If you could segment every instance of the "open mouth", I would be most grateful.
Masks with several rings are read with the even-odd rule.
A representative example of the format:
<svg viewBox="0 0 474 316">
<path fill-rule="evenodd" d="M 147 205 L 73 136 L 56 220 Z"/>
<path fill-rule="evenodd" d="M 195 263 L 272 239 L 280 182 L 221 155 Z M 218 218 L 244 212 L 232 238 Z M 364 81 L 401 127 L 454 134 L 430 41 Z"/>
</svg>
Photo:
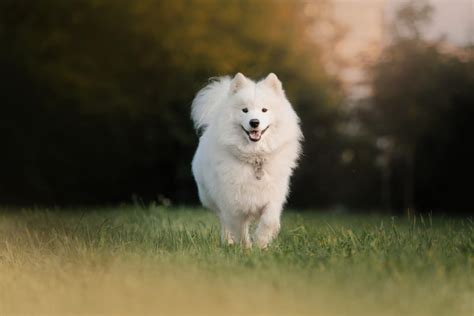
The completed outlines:
<svg viewBox="0 0 474 316">
<path fill-rule="evenodd" d="M 256 142 L 260 140 L 262 136 L 266 131 L 269 127 L 268 125 L 264 130 L 254 129 L 249 130 L 251 131 L 246 130 L 241 124 L 241 126 L 244 131 L 248 136 L 251 141 Z"/>
</svg>

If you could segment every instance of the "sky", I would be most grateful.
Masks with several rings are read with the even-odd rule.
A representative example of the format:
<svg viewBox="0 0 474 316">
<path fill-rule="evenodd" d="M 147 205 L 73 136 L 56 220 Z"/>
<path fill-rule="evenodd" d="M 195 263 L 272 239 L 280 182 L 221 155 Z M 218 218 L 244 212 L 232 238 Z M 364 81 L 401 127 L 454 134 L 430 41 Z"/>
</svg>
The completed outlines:
<svg viewBox="0 0 474 316">
<path fill-rule="evenodd" d="M 434 11 L 431 25 L 427 28 L 427 36 L 434 38 L 438 37 L 442 35 L 446 35 L 446 39 L 452 43 L 458 45 L 474 44 L 474 0 L 429 0 L 428 2 L 433 6 Z M 398 6 L 407 1 L 397 0 L 386 0 L 388 13 L 393 14 Z"/>
<path fill-rule="evenodd" d="M 358 50 L 363 49 L 368 46 L 378 46 L 386 40 L 386 26 L 390 23 L 399 7 L 404 3 L 409 2 L 406 0 L 332 0 L 334 7 L 334 13 L 340 23 L 346 26 L 347 31 L 342 50 L 349 54 L 357 54 Z M 462 46 L 470 44 L 474 44 L 474 0 L 425 0 L 433 6 L 434 10 L 431 23 L 427 27 L 425 35 L 431 39 L 435 39 L 445 35 L 446 40 L 455 45 Z"/>
<path fill-rule="evenodd" d="M 406 0 L 332 0 L 333 6 L 333 12 L 338 22 L 345 26 L 346 32 L 344 38 L 336 48 L 337 54 L 343 57 L 347 63 L 345 67 L 337 69 L 337 73 L 346 81 L 353 95 L 357 97 L 369 94 L 367 85 L 359 83 L 364 81 L 365 74 L 362 70 L 362 65 L 376 59 L 384 45 L 388 41 L 387 32 L 387 26 L 393 18 L 396 11 Z M 454 46 L 474 45 L 474 0 L 426 0 L 434 9 L 431 23 L 425 31 L 425 36 L 429 39 L 437 39 L 444 36 L 445 40 Z"/>
</svg>

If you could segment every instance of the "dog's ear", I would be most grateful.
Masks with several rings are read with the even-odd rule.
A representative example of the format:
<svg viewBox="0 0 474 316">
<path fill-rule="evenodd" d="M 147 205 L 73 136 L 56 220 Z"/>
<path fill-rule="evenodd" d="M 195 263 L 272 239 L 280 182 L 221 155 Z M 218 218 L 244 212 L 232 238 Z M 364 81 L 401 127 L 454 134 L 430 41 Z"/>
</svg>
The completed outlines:
<svg viewBox="0 0 474 316">
<path fill-rule="evenodd" d="M 237 73 L 233 79 L 232 79 L 230 87 L 230 93 L 233 94 L 237 93 L 240 90 L 248 83 L 248 80 L 241 72 Z"/>
<path fill-rule="evenodd" d="M 274 73 L 270 73 L 264 80 L 264 83 L 269 87 L 279 94 L 282 93 L 282 83 Z"/>
</svg>

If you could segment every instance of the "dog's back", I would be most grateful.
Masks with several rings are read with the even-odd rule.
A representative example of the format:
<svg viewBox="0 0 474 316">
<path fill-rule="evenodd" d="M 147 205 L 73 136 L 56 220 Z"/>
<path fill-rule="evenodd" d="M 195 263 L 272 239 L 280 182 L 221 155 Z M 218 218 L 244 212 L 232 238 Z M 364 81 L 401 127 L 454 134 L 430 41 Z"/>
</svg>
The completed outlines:
<svg viewBox="0 0 474 316">
<path fill-rule="evenodd" d="M 217 109 L 227 95 L 229 90 L 231 80 L 228 76 L 224 77 L 212 78 L 210 83 L 198 92 L 192 103 L 191 117 L 193 121 L 195 129 L 199 132 L 203 132 L 212 122 L 214 118 Z"/>
</svg>

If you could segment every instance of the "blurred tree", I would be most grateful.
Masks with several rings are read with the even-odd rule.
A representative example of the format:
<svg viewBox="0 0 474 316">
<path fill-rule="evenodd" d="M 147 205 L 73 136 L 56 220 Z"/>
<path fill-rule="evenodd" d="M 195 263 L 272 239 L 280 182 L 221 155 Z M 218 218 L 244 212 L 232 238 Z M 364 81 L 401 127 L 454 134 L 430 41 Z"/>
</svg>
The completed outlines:
<svg viewBox="0 0 474 316">
<path fill-rule="evenodd" d="M 398 40 L 403 39 L 422 40 L 423 34 L 423 29 L 431 22 L 434 9 L 426 0 L 416 0 L 401 6 L 396 13 L 396 16 L 393 24 L 391 25 L 393 37 Z"/>
<path fill-rule="evenodd" d="M 416 206 L 430 210 L 437 209 L 443 204 L 448 207 L 445 202 L 436 204 L 432 198 L 414 195 L 417 191 L 424 190 L 421 183 L 422 179 L 433 178 L 430 174 L 441 173 L 453 167 L 454 160 L 448 159 L 451 164 L 433 165 L 440 157 L 428 155 L 427 141 L 433 146 L 438 142 L 446 146 L 437 155 L 452 156 L 452 147 L 449 151 L 446 141 L 458 142 L 456 130 L 462 128 L 470 129 L 466 126 L 452 126 L 453 116 L 466 115 L 473 112 L 467 104 L 474 102 L 473 62 L 472 55 L 465 51 L 462 53 L 469 57 L 464 60 L 457 56 L 455 49 L 447 53 L 443 51 L 443 42 L 428 42 L 422 38 L 422 26 L 430 20 L 431 7 L 425 5 L 420 5 L 416 2 L 407 4 L 398 11 L 397 19 L 394 25 L 393 42 L 384 51 L 380 59 L 372 68 L 373 106 L 365 113 L 368 126 L 379 138 L 379 144 L 389 143 L 391 148 L 382 148 L 390 153 L 388 160 L 395 172 L 391 172 L 396 178 L 392 180 L 396 186 L 397 179 L 403 179 L 402 208 L 413 210 Z M 454 148 L 463 151 L 469 147 L 459 144 Z M 465 168 L 469 168 L 461 156 L 458 160 Z M 431 190 L 432 195 L 445 193 Z M 396 176 L 402 171 L 403 177 Z M 445 178 L 454 181 L 452 177 Z M 436 183 L 430 183 L 433 188 Z"/>
</svg>

